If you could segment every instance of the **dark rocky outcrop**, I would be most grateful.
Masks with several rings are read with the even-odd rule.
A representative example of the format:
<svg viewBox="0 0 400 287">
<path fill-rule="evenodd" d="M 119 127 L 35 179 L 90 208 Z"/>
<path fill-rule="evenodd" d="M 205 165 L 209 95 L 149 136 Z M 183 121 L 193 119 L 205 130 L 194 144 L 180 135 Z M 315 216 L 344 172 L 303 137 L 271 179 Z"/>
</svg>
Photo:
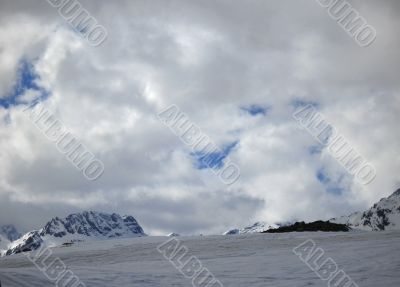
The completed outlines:
<svg viewBox="0 0 400 287">
<path fill-rule="evenodd" d="M 350 230 L 350 228 L 344 224 L 340 224 L 332 223 L 328 221 L 317 221 L 309 223 L 306 223 L 302 221 L 303 222 L 297 222 L 292 225 L 284 226 L 274 229 L 270 229 L 262 233 L 275 233 L 298 232 L 304 232 L 309 231 L 313 232 L 317 231 L 332 232 L 346 232 Z"/>
</svg>

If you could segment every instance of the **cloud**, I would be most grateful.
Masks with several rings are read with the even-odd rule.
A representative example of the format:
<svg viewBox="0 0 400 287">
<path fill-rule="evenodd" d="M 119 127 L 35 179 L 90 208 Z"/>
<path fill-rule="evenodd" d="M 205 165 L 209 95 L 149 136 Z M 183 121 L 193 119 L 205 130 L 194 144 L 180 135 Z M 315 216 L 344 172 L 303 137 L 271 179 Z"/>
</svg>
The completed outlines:
<svg viewBox="0 0 400 287">
<path fill-rule="evenodd" d="M 0 213 L 1 222 L 17 224 L 26 230 L 40 226 L 50 217 L 86 209 L 120 212 L 135 215 L 147 230 L 156 234 L 171 233 L 220 233 L 228 228 L 250 224 L 257 220 L 276 221 L 324 219 L 364 208 L 395 190 L 400 185 L 398 147 L 400 136 L 397 126 L 400 107 L 399 82 L 399 41 L 396 32 L 400 7 L 396 1 L 387 1 L 384 6 L 372 1 L 351 4 L 378 30 L 378 37 L 371 47 L 361 48 L 314 1 L 217 1 L 202 3 L 186 1 L 121 1 L 117 4 L 109 1 L 81 1 L 82 5 L 108 30 L 108 38 L 100 47 L 91 47 L 45 0 L 40 3 L 0 0 L 0 119 L 0 194 L 4 199 Z M 326 118 L 377 170 L 377 178 L 367 186 L 360 186 L 324 148 L 291 117 L 295 109 L 311 102 Z M 43 103 L 105 166 L 104 175 L 96 181 L 90 183 L 27 118 L 22 99 L 33 99 L 47 91 L 49 96 L 42 97 Z M 241 170 L 241 179 L 231 186 L 224 186 L 211 171 L 198 165 L 201 155 L 197 155 L 157 119 L 157 113 L 172 104 L 177 105 L 221 150 L 217 158 L 229 157 Z M 318 177 L 318 171 L 329 181 L 329 185 Z"/>
</svg>

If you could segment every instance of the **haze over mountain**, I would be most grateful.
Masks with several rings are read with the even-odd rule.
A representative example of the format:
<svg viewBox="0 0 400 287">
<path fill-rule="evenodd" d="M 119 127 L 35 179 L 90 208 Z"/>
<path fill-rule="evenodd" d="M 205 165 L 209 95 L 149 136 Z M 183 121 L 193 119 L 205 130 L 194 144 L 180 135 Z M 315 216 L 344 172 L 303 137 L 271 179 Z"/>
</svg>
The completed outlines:
<svg viewBox="0 0 400 287">
<path fill-rule="evenodd" d="M 14 225 L 10 224 L 6 225 L 4 225 L 0 227 L 0 253 L 1 255 L 1 250 L 7 249 L 8 246 L 12 241 L 16 240 L 21 237 L 21 235 L 18 231 Z"/>
<path fill-rule="evenodd" d="M 4 225 L 0 227 L 0 235 L 4 237 L 10 241 L 12 241 L 16 240 L 22 236 L 21 234 L 14 225 L 10 224 L 6 225 Z"/>
</svg>

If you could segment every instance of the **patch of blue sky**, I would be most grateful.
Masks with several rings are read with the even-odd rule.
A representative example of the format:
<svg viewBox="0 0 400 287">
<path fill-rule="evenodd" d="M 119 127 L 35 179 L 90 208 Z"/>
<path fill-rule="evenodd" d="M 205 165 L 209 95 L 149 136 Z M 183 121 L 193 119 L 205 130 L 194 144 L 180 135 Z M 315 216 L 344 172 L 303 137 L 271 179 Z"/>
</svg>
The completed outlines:
<svg viewBox="0 0 400 287">
<path fill-rule="evenodd" d="M 209 153 L 201 152 L 194 152 L 190 154 L 195 158 L 195 167 L 200 170 L 203 169 L 218 169 L 222 168 L 224 164 L 224 160 L 238 144 L 238 140 L 229 144 L 225 145 L 220 149 L 216 149 Z"/>
<path fill-rule="evenodd" d="M 317 145 L 310 146 L 308 149 L 309 153 L 312 155 L 317 154 L 319 154 L 323 151 L 321 150 L 325 147 L 321 144 L 317 144 Z"/>
<path fill-rule="evenodd" d="M 73 33 L 78 35 L 81 36 L 85 36 L 88 32 L 89 30 L 87 26 L 82 23 L 78 23 L 78 25 L 69 24 L 69 23 L 64 25 L 65 28 Z"/>
<path fill-rule="evenodd" d="M 19 64 L 17 70 L 16 81 L 11 91 L 4 97 L 0 97 L 0 105 L 6 109 L 8 109 L 13 106 L 22 105 L 20 104 L 29 105 L 33 105 L 39 102 L 44 100 L 50 96 L 50 92 L 49 92 L 37 83 L 40 78 L 36 72 L 33 63 L 25 59 L 22 59 Z M 23 101 L 22 96 L 29 90 L 34 91 L 38 93 L 37 97 L 29 102 Z"/>
<path fill-rule="evenodd" d="M 252 105 L 246 106 L 241 107 L 240 109 L 244 111 L 253 116 L 261 115 L 263 116 L 267 115 L 267 114 L 270 109 L 269 107 L 253 104 Z"/>
<path fill-rule="evenodd" d="M 292 106 L 296 109 L 310 105 L 314 107 L 315 108 L 317 108 L 321 105 L 317 102 L 308 100 L 300 99 L 295 99 L 291 101 L 290 104 Z"/>
<path fill-rule="evenodd" d="M 332 179 L 328 174 L 324 168 L 322 168 L 317 170 L 316 177 L 318 181 L 322 183 L 325 187 L 325 191 L 328 193 L 335 195 L 341 195 L 345 192 L 345 188 L 343 186 L 344 181 L 345 177 L 345 174 L 341 174 L 338 178 Z"/>
<path fill-rule="evenodd" d="M 318 180 L 319 181 L 324 184 L 327 184 L 331 182 L 331 180 L 327 174 L 326 173 L 324 169 L 319 169 L 316 174 L 316 176 Z"/>
</svg>

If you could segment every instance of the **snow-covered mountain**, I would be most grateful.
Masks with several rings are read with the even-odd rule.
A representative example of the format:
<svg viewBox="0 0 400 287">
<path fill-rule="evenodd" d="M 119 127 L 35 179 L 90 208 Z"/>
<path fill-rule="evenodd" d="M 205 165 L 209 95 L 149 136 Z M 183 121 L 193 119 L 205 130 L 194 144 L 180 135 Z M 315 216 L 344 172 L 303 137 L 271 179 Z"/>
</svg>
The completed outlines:
<svg viewBox="0 0 400 287">
<path fill-rule="evenodd" d="M 12 242 L 7 246 L 7 250 L 3 250 L 5 251 L 1 252 L 5 255 L 9 255 L 16 254 L 21 252 L 25 252 L 34 250 L 38 248 L 42 245 L 44 241 L 41 236 L 39 231 L 34 230 L 36 231 L 31 231 L 22 236 L 21 238 L 17 240 Z"/>
<path fill-rule="evenodd" d="M 343 216 L 336 218 L 331 219 L 328 221 L 335 223 L 340 223 L 349 225 L 352 229 L 357 229 L 374 231 L 387 230 L 400 230 L 400 189 L 399 189 L 387 198 L 382 198 L 379 202 L 375 204 L 369 209 L 363 212 L 356 212 L 348 216 Z"/>
<path fill-rule="evenodd" d="M 232 235 L 243 234 L 256 233 L 260 233 L 269 229 L 276 228 L 277 228 L 284 225 L 284 224 L 277 223 L 275 224 L 270 224 L 266 222 L 256 222 L 256 223 L 250 226 L 240 229 L 232 229 L 227 231 L 222 235 Z"/>
<path fill-rule="evenodd" d="M 0 227 L 0 235 L 5 238 L 9 240 L 7 241 L 13 241 L 18 239 L 22 236 L 14 225 L 10 224 L 8 224 Z"/>
<path fill-rule="evenodd" d="M 101 239 L 119 237 L 131 237 L 146 236 L 142 228 L 132 216 L 121 216 L 115 213 L 109 214 L 91 211 L 85 211 L 81 213 L 72 214 L 63 219 L 56 217 L 50 221 L 40 230 L 29 232 L 17 240 L 11 243 L 5 254 L 9 255 L 17 253 L 36 249 L 43 244 L 47 246 L 56 246 L 67 243 L 92 239 Z"/>
<path fill-rule="evenodd" d="M 76 234 L 90 237 L 91 236 L 97 237 L 98 236 L 111 238 L 134 234 L 144 234 L 143 230 L 132 216 L 126 216 L 122 217 L 116 213 L 110 214 L 89 211 L 91 212 L 86 211 L 82 213 L 72 214 L 63 219 L 56 217 L 46 224 L 41 233 L 41 235 L 50 235 L 56 237 L 63 237 L 70 234 Z"/>
</svg>

